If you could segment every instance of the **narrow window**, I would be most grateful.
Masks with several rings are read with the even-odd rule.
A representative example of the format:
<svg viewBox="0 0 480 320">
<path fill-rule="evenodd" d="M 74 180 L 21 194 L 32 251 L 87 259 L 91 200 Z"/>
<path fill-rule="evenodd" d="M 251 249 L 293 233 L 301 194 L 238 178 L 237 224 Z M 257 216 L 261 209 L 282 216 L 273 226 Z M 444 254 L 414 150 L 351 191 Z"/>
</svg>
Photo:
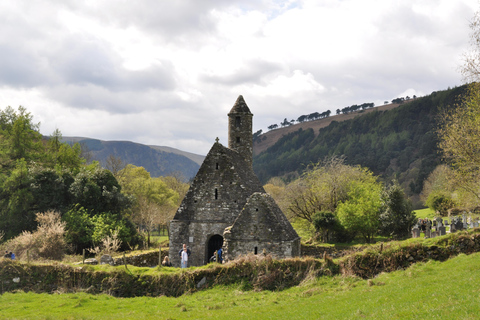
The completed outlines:
<svg viewBox="0 0 480 320">
<path fill-rule="evenodd" d="M 258 250 L 256 246 L 254 249 L 254 254 L 257 255 L 257 252 Z"/>
<path fill-rule="evenodd" d="M 241 123 L 241 118 L 240 116 L 236 116 L 235 121 L 235 125 L 237 128 L 240 127 Z"/>
<path fill-rule="evenodd" d="M 215 188 L 215 199 L 218 199 L 218 190 L 219 189 Z"/>
<path fill-rule="evenodd" d="M 236 142 L 239 143 L 240 143 L 240 137 L 236 137 Z"/>
<path fill-rule="evenodd" d="M 258 212 L 258 208 L 256 208 L 257 213 Z"/>
<path fill-rule="evenodd" d="M 219 163 L 216 163 L 216 170 L 220 169 L 219 168 Z"/>
</svg>

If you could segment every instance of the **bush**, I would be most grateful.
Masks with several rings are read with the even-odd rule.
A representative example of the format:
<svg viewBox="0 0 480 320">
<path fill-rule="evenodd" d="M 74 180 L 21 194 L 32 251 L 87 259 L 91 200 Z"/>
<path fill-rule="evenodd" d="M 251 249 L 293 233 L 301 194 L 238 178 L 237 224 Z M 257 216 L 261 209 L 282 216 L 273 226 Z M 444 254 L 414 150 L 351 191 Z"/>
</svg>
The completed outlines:
<svg viewBox="0 0 480 320">
<path fill-rule="evenodd" d="M 443 193 L 431 193 L 428 197 L 426 203 L 428 207 L 442 216 L 446 216 L 448 214 L 448 210 L 455 207 L 455 203 L 451 197 Z"/>
<path fill-rule="evenodd" d="M 48 211 L 44 213 L 36 213 L 36 220 L 38 224 L 37 230 L 32 232 L 26 231 L 5 243 L 2 250 L 8 250 L 13 252 L 20 260 L 27 260 L 27 257 L 34 260 L 39 259 L 43 259 L 60 260 L 64 257 L 67 245 L 64 238 L 65 228 L 65 222 L 62 222 L 59 213 L 54 211 Z"/>
</svg>

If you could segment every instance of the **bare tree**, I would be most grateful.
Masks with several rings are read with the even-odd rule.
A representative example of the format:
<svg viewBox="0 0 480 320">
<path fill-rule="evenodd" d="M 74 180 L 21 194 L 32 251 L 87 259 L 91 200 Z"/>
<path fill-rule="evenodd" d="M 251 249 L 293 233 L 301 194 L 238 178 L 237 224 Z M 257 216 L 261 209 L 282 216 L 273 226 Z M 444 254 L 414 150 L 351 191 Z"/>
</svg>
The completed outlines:
<svg viewBox="0 0 480 320">
<path fill-rule="evenodd" d="M 115 177 L 118 177 L 119 172 L 124 168 L 125 168 L 126 164 L 124 163 L 120 157 L 116 157 L 112 154 L 110 154 L 106 161 L 106 169 L 110 170 Z"/>
</svg>

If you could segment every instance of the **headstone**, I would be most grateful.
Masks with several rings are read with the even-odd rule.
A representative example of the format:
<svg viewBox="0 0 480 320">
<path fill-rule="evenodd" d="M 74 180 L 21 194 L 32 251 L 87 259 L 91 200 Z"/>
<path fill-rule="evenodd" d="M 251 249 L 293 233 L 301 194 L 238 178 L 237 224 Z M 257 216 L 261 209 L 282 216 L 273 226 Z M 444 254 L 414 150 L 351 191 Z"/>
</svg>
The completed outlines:
<svg viewBox="0 0 480 320">
<path fill-rule="evenodd" d="M 412 238 L 416 238 L 420 237 L 420 230 L 418 226 L 419 225 L 415 225 L 412 229 Z"/>
<path fill-rule="evenodd" d="M 431 233 L 432 223 L 431 221 L 427 219 L 426 226 L 425 234 L 425 238 L 429 238 L 431 237 Z"/>
<path fill-rule="evenodd" d="M 435 219 L 437 223 L 436 225 L 437 229 L 441 226 L 443 226 L 443 222 L 442 218 L 439 218 L 439 217 Z"/>
<path fill-rule="evenodd" d="M 114 265 L 114 261 L 111 255 L 102 255 L 100 259 L 100 264 L 108 264 L 113 266 Z"/>
<path fill-rule="evenodd" d="M 85 259 L 84 263 L 87 264 L 93 265 L 97 265 L 98 264 L 98 260 L 94 258 L 87 258 L 89 259 Z"/>
<path fill-rule="evenodd" d="M 446 227 L 444 226 L 440 226 L 442 227 L 438 227 L 439 235 L 440 236 L 442 236 L 446 234 Z"/>
</svg>

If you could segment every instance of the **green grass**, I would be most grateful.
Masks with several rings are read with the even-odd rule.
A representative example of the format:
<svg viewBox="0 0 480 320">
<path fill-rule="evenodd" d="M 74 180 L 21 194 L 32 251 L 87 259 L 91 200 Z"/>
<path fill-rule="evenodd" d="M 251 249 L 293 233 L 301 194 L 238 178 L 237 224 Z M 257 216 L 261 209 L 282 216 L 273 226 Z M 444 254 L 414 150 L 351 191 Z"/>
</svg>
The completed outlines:
<svg viewBox="0 0 480 320">
<path fill-rule="evenodd" d="M 83 293 L 65 294 L 6 293 L 0 296 L 0 319 L 7 319 L 230 319 L 371 319 L 476 319 L 480 313 L 480 288 L 477 283 L 480 276 L 480 253 L 469 255 L 461 255 L 442 263 L 434 261 L 416 264 L 405 270 L 381 275 L 371 280 L 363 280 L 351 277 L 322 277 L 308 281 L 302 285 L 279 292 L 262 291 L 264 292 L 242 291 L 242 285 L 223 286 L 176 298 L 161 297 L 117 298 L 105 295 L 91 295 Z"/>
<path fill-rule="evenodd" d="M 423 218 L 421 219 L 427 218 L 432 219 L 436 216 L 434 211 L 433 210 L 429 208 L 425 208 L 425 209 L 414 210 L 415 214 L 416 214 L 417 218 Z"/>
</svg>

